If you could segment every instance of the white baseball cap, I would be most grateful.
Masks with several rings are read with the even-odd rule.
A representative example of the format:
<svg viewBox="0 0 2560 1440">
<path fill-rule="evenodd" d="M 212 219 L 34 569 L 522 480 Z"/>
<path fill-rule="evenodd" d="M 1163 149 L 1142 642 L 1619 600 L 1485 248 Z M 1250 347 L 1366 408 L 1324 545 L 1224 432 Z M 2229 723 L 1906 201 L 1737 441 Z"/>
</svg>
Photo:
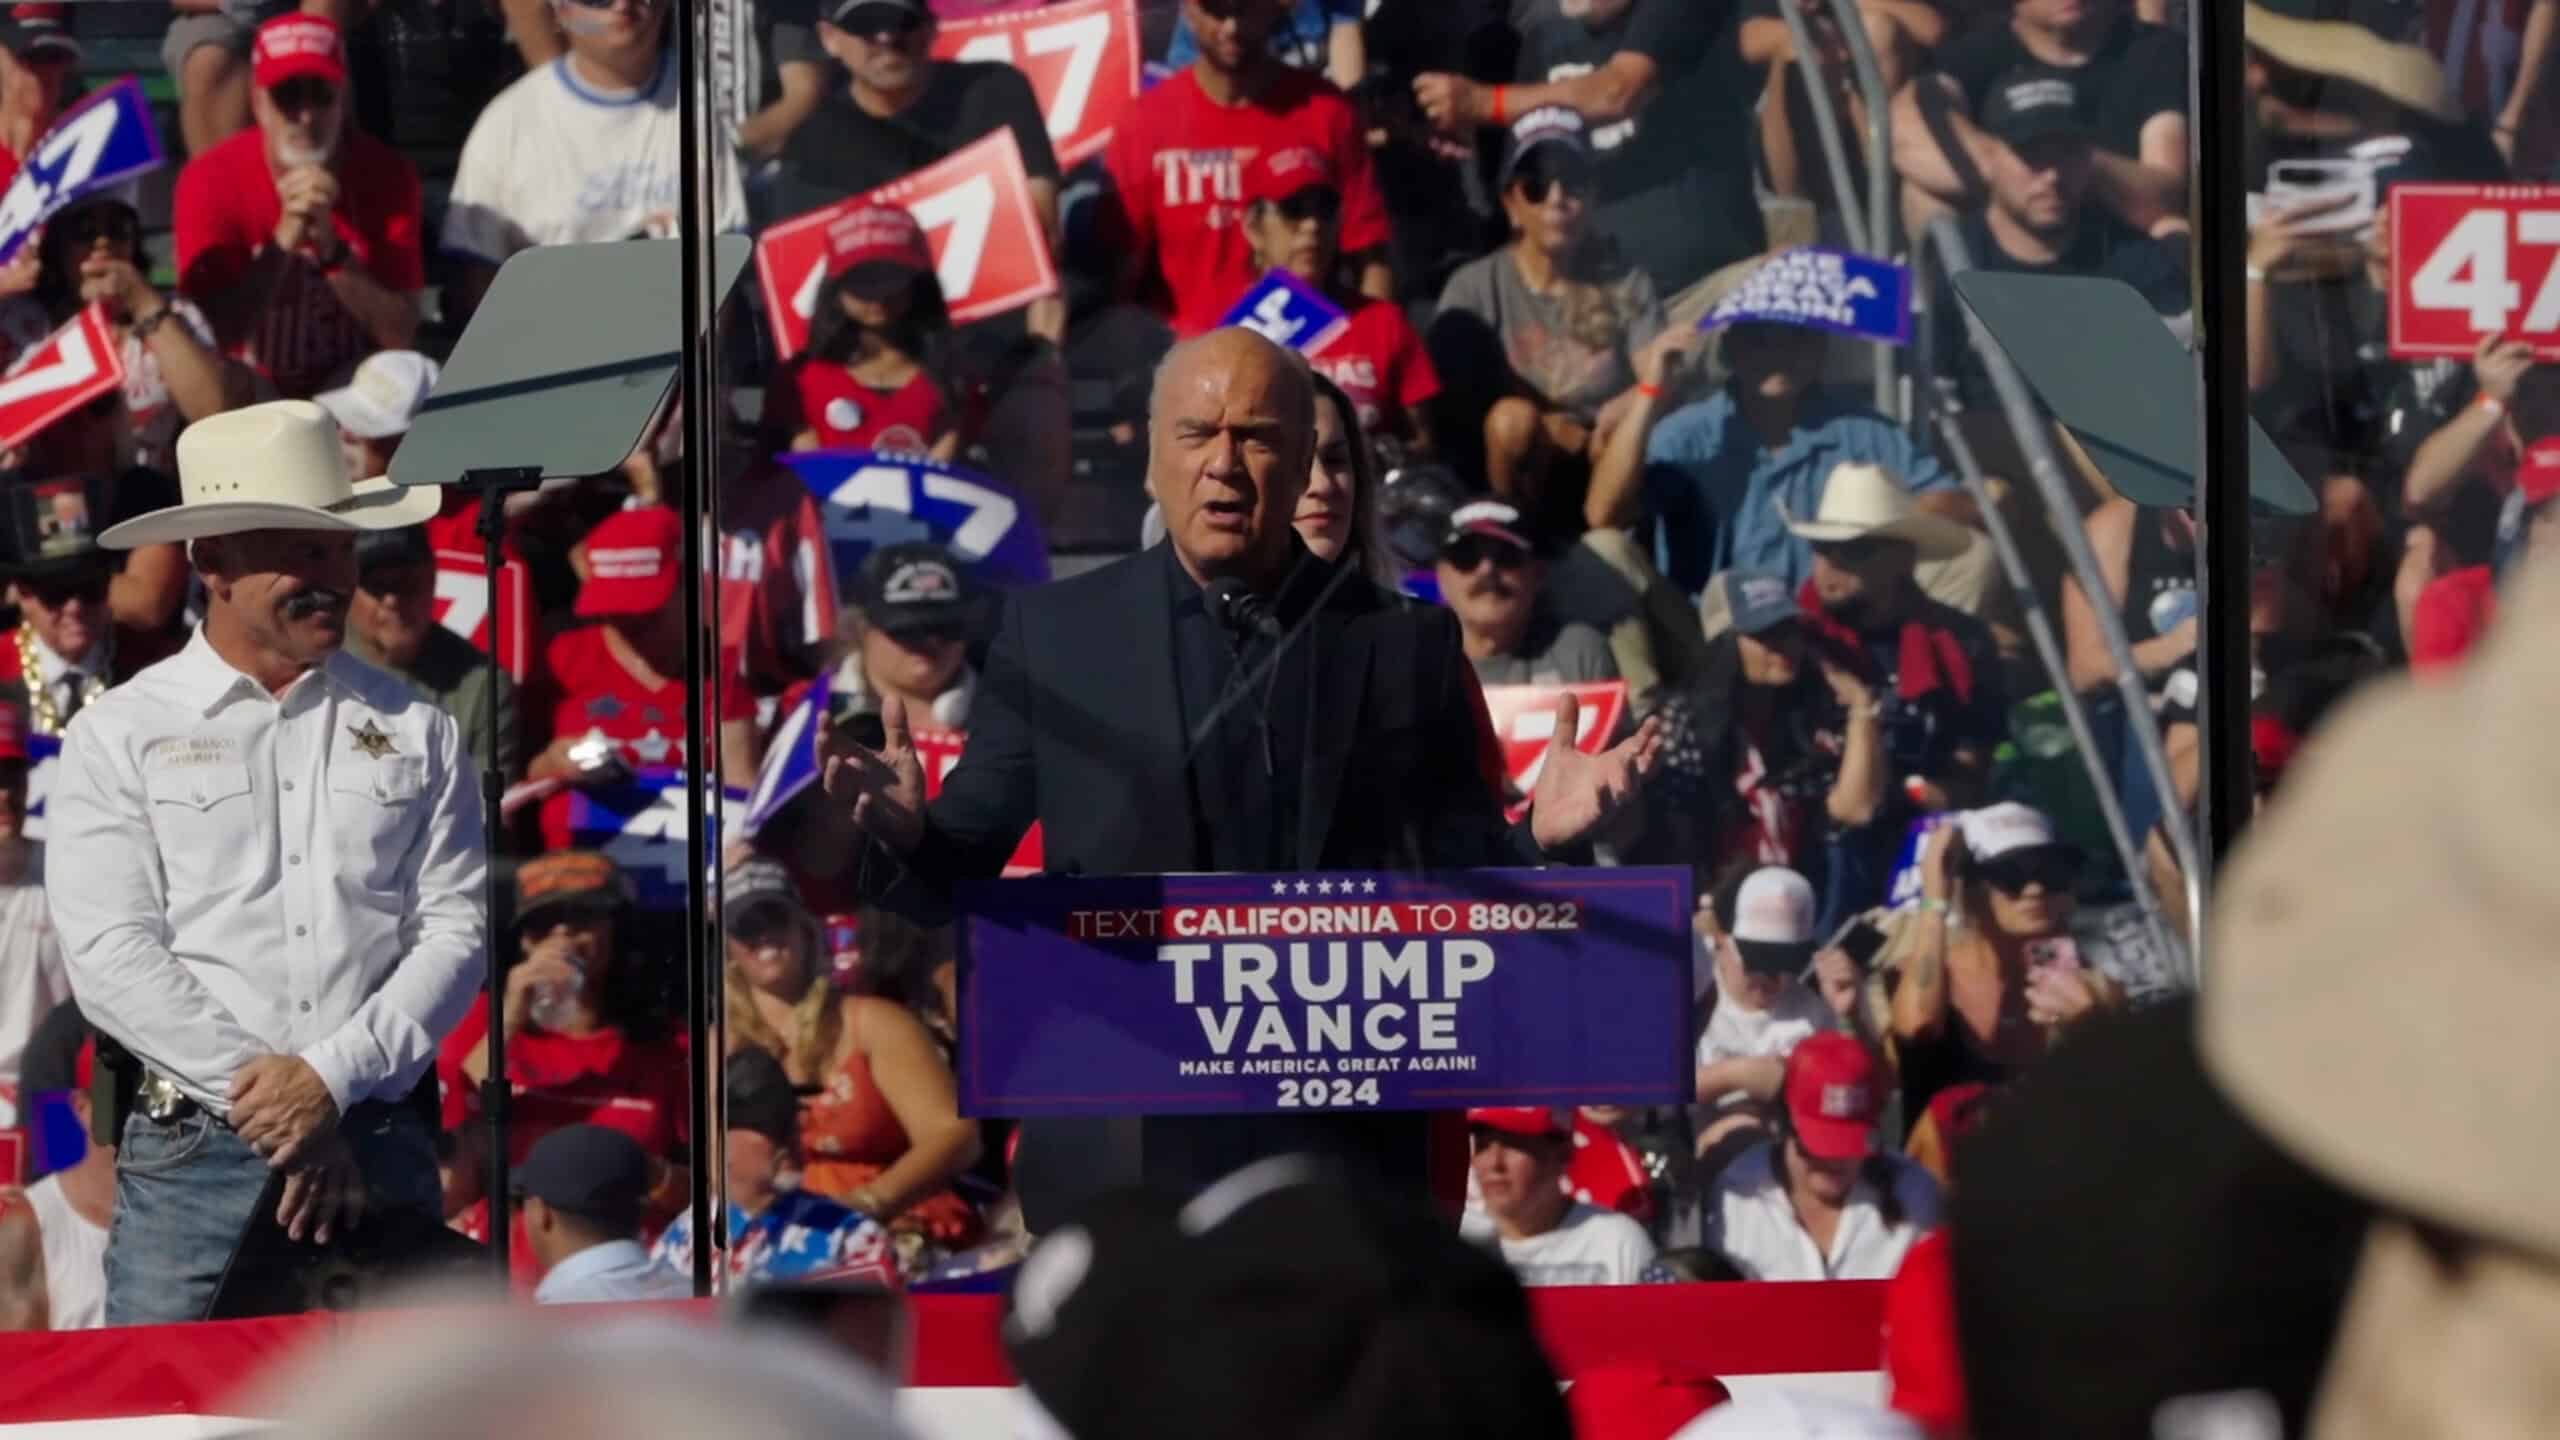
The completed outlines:
<svg viewBox="0 0 2560 1440">
<path fill-rule="evenodd" d="M 1732 915 L 1728 918 L 1729 932 L 1741 956 L 1745 970 L 1757 974 L 1796 974 L 1810 961 L 1815 940 L 1816 904 L 1812 887 L 1806 877 L 1784 866 L 1768 866 L 1749 873 L 1735 892 Z"/>
<path fill-rule="evenodd" d="M 437 382 L 440 372 L 437 363 L 420 352 L 388 349 L 369 356 L 356 367 L 347 385 L 314 396 L 346 432 L 365 439 L 382 439 L 404 434 Z"/>
<path fill-rule="evenodd" d="M 2018 802 L 2004 802 L 1960 813 L 1957 821 L 1966 849 L 1976 861 L 1986 861 L 2016 852 L 2057 846 L 2060 842 L 2049 818 L 2040 811 Z"/>
</svg>

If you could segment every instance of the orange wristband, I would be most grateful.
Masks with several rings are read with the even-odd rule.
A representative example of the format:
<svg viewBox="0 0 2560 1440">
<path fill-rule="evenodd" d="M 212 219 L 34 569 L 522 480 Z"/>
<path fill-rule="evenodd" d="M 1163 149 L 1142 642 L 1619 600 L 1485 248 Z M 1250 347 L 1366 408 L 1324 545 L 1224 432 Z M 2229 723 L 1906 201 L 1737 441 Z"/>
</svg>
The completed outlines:
<svg viewBox="0 0 2560 1440">
<path fill-rule="evenodd" d="M 1497 85 L 1492 88 L 1491 98 L 1490 117 L 1493 126 L 1507 126 L 1507 86 Z"/>
<path fill-rule="evenodd" d="M 1661 387 L 1657 384 L 1639 381 L 1634 388 L 1640 396 L 1647 398 L 1658 398 L 1662 392 Z"/>
</svg>

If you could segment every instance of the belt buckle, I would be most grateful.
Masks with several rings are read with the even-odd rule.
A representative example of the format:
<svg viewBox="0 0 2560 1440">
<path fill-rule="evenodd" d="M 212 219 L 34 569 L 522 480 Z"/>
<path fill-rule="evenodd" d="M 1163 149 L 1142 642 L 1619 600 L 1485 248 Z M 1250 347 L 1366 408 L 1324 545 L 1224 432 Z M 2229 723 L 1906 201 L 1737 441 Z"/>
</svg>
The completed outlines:
<svg viewBox="0 0 2560 1440">
<path fill-rule="evenodd" d="M 137 1099 L 142 1113 L 155 1123 L 167 1124 L 179 1118 L 188 1102 L 175 1083 L 164 1076 L 154 1073 L 147 1075 L 138 1090 Z"/>
</svg>

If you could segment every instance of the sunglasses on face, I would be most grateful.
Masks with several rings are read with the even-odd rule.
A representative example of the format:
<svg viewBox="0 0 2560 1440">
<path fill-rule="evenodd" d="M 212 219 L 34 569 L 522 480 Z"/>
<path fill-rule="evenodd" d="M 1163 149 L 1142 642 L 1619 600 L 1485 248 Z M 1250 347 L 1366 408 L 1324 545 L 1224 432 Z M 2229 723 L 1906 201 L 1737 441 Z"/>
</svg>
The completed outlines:
<svg viewBox="0 0 2560 1440">
<path fill-rule="evenodd" d="M 1860 568 L 1887 553 L 1896 542 L 1870 537 L 1849 540 L 1812 542 L 1811 548 L 1815 554 L 1847 568 Z"/>
<path fill-rule="evenodd" d="M 915 12 L 895 7 L 882 6 L 860 8 L 845 16 L 842 27 L 847 33 L 862 38 L 877 40 L 902 40 L 920 30 L 925 25 L 925 18 Z"/>
<path fill-rule="evenodd" d="M 23 587 L 46 609 L 61 609 L 77 599 L 94 605 L 103 604 L 108 598 L 112 581 L 109 575 L 68 579 L 21 582 Z"/>
<path fill-rule="evenodd" d="M 61 243 L 74 250 L 86 250 L 100 239 L 130 244 L 138 238 L 139 226 L 134 216 L 120 207 L 111 206 L 77 213 L 57 223 L 53 230 Z"/>
<path fill-rule="evenodd" d="M 1524 166 L 1514 179 L 1514 186 L 1529 204 L 1544 204 L 1557 197 L 1587 198 L 1592 188 L 1589 172 L 1579 166 L 1545 166 L 1533 164 Z"/>
<path fill-rule="evenodd" d="M 1517 548 L 1500 542 L 1471 537 L 1451 545 L 1444 553 L 1443 559 L 1461 574 L 1471 573 L 1488 560 L 1498 569 L 1506 571 L 1516 570 L 1525 565 L 1528 555 Z"/>
<path fill-rule="evenodd" d="M 2075 887 L 2081 868 L 2080 858 L 2067 852 L 2050 852 L 1981 862 L 1976 871 L 1987 885 L 2005 894 L 2018 895 L 2034 884 L 2050 894 L 2067 893 Z"/>
<path fill-rule="evenodd" d="M 288 114 L 325 109 L 334 103 L 338 90 L 327 81 L 309 75 L 282 82 L 269 92 L 275 107 Z"/>
<path fill-rule="evenodd" d="M 1330 187 L 1312 186 L 1273 203 L 1280 216 L 1293 225 L 1311 220 L 1321 224 L 1332 224 L 1341 212 L 1341 197 Z"/>
<path fill-rule="evenodd" d="M 963 644 L 967 638 L 966 628 L 958 623 L 903 627 L 890 631 L 892 638 L 910 649 Z"/>
<path fill-rule="evenodd" d="M 727 926 L 728 936 L 751 950 L 770 946 L 787 948 L 791 941 L 794 927 L 791 912 L 781 904 L 756 905 Z"/>
</svg>

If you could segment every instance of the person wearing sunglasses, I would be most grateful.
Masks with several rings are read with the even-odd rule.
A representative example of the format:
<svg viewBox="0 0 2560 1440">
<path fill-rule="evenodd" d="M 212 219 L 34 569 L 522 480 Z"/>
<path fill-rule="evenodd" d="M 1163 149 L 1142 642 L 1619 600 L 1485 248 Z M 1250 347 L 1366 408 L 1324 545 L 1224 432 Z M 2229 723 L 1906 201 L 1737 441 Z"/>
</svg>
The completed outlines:
<svg viewBox="0 0 2560 1440">
<path fill-rule="evenodd" d="M 175 259 L 182 291 L 199 305 L 226 349 L 260 369 L 285 398 L 308 398 L 373 349 L 410 347 L 421 320 L 415 296 L 426 284 L 421 234 L 422 194 L 415 168 L 397 150 L 360 130 L 351 117 L 344 38 L 335 23 L 314 14 L 289 14 L 260 26 L 253 54 L 253 127 L 193 156 L 178 176 L 174 206 Z"/>
<path fill-rule="evenodd" d="M 1309 359 L 1316 372 L 1353 398 L 1364 431 L 1399 443 L 1410 457 L 1428 455 L 1430 436 L 1423 407 L 1440 392 L 1439 379 L 1419 336 L 1397 303 L 1363 295 L 1341 264 L 1340 239 L 1343 198 L 1330 161 L 1313 147 L 1291 146 L 1261 153 L 1245 167 L 1245 230 L 1259 271 L 1284 271 L 1322 294 L 1347 315 L 1344 329 Z"/>
<path fill-rule="evenodd" d="M 0 513 L 6 516 L 5 533 L 0 533 L 0 579 L 6 579 L 6 599 L 18 609 L 18 624 L 0 643 L 0 702 L 21 708 L 33 735 L 59 737 L 72 718 L 108 688 L 176 649 L 175 636 L 116 624 L 113 601 L 121 556 L 98 545 L 96 536 L 107 524 L 175 501 L 175 487 L 156 472 L 136 471 L 129 477 L 0 473 Z"/>
<path fill-rule="evenodd" d="M 1524 532 L 1520 511 L 1499 501 L 1478 501 L 1455 510 L 1436 565 L 1441 599 L 1457 617 L 1464 649 L 1482 685 L 1567 685 L 1611 681 L 1620 678 L 1606 639 L 1588 625 L 1558 620 L 1541 602 L 1549 564 Z"/>
<path fill-rule="evenodd" d="M 2027 805 L 2006 802 L 1938 818 L 1923 844 L 1920 860 L 1921 896 L 1905 910 L 1886 949 L 1891 1033 L 1907 1115 L 1920 1115 L 1940 1090 L 1963 1083 L 2001 1085 L 2044 1056 L 2063 1030 L 2092 1014 L 2120 1007 L 2126 995 L 2120 983 L 2082 959 L 2070 929 L 2084 857 L 2058 837 L 2049 818 Z"/>
<path fill-rule="evenodd" d="M 1578 519 L 1592 464 L 1639 395 L 1632 357 L 1662 333 L 1666 321 L 1650 277 L 1618 263 L 1587 222 L 1593 188 L 1592 151 L 1581 118 L 1570 109 L 1551 107 L 1524 114 L 1511 128 L 1501 171 L 1501 203 L 1513 234 L 1510 243 L 1452 273 L 1430 335 L 1432 354 L 1449 391 L 1482 413 L 1483 473 L 1495 494 L 1559 529 Z"/>
<path fill-rule="evenodd" d="M 841 622 L 847 649 L 834 674 L 833 690 L 840 702 L 838 722 L 850 715 L 876 713 L 884 697 L 897 697 L 922 728 L 965 731 L 977 677 L 968 662 L 968 643 L 978 600 L 959 563 L 943 544 L 918 541 L 883 546 L 866 557 L 850 586 L 852 602 Z"/>
<path fill-rule="evenodd" d="M 855 209 L 829 227 L 829 279 L 821 289 L 808 347 L 776 376 L 766 402 L 766 427 L 774 442 L 791 450 L 851 449 L 926 455 L 945 462 L 957 455 L 965 438 L 934 368 L 951 326 L 923 231 L 911 213 L 890 204 Z"/>
</svg>

